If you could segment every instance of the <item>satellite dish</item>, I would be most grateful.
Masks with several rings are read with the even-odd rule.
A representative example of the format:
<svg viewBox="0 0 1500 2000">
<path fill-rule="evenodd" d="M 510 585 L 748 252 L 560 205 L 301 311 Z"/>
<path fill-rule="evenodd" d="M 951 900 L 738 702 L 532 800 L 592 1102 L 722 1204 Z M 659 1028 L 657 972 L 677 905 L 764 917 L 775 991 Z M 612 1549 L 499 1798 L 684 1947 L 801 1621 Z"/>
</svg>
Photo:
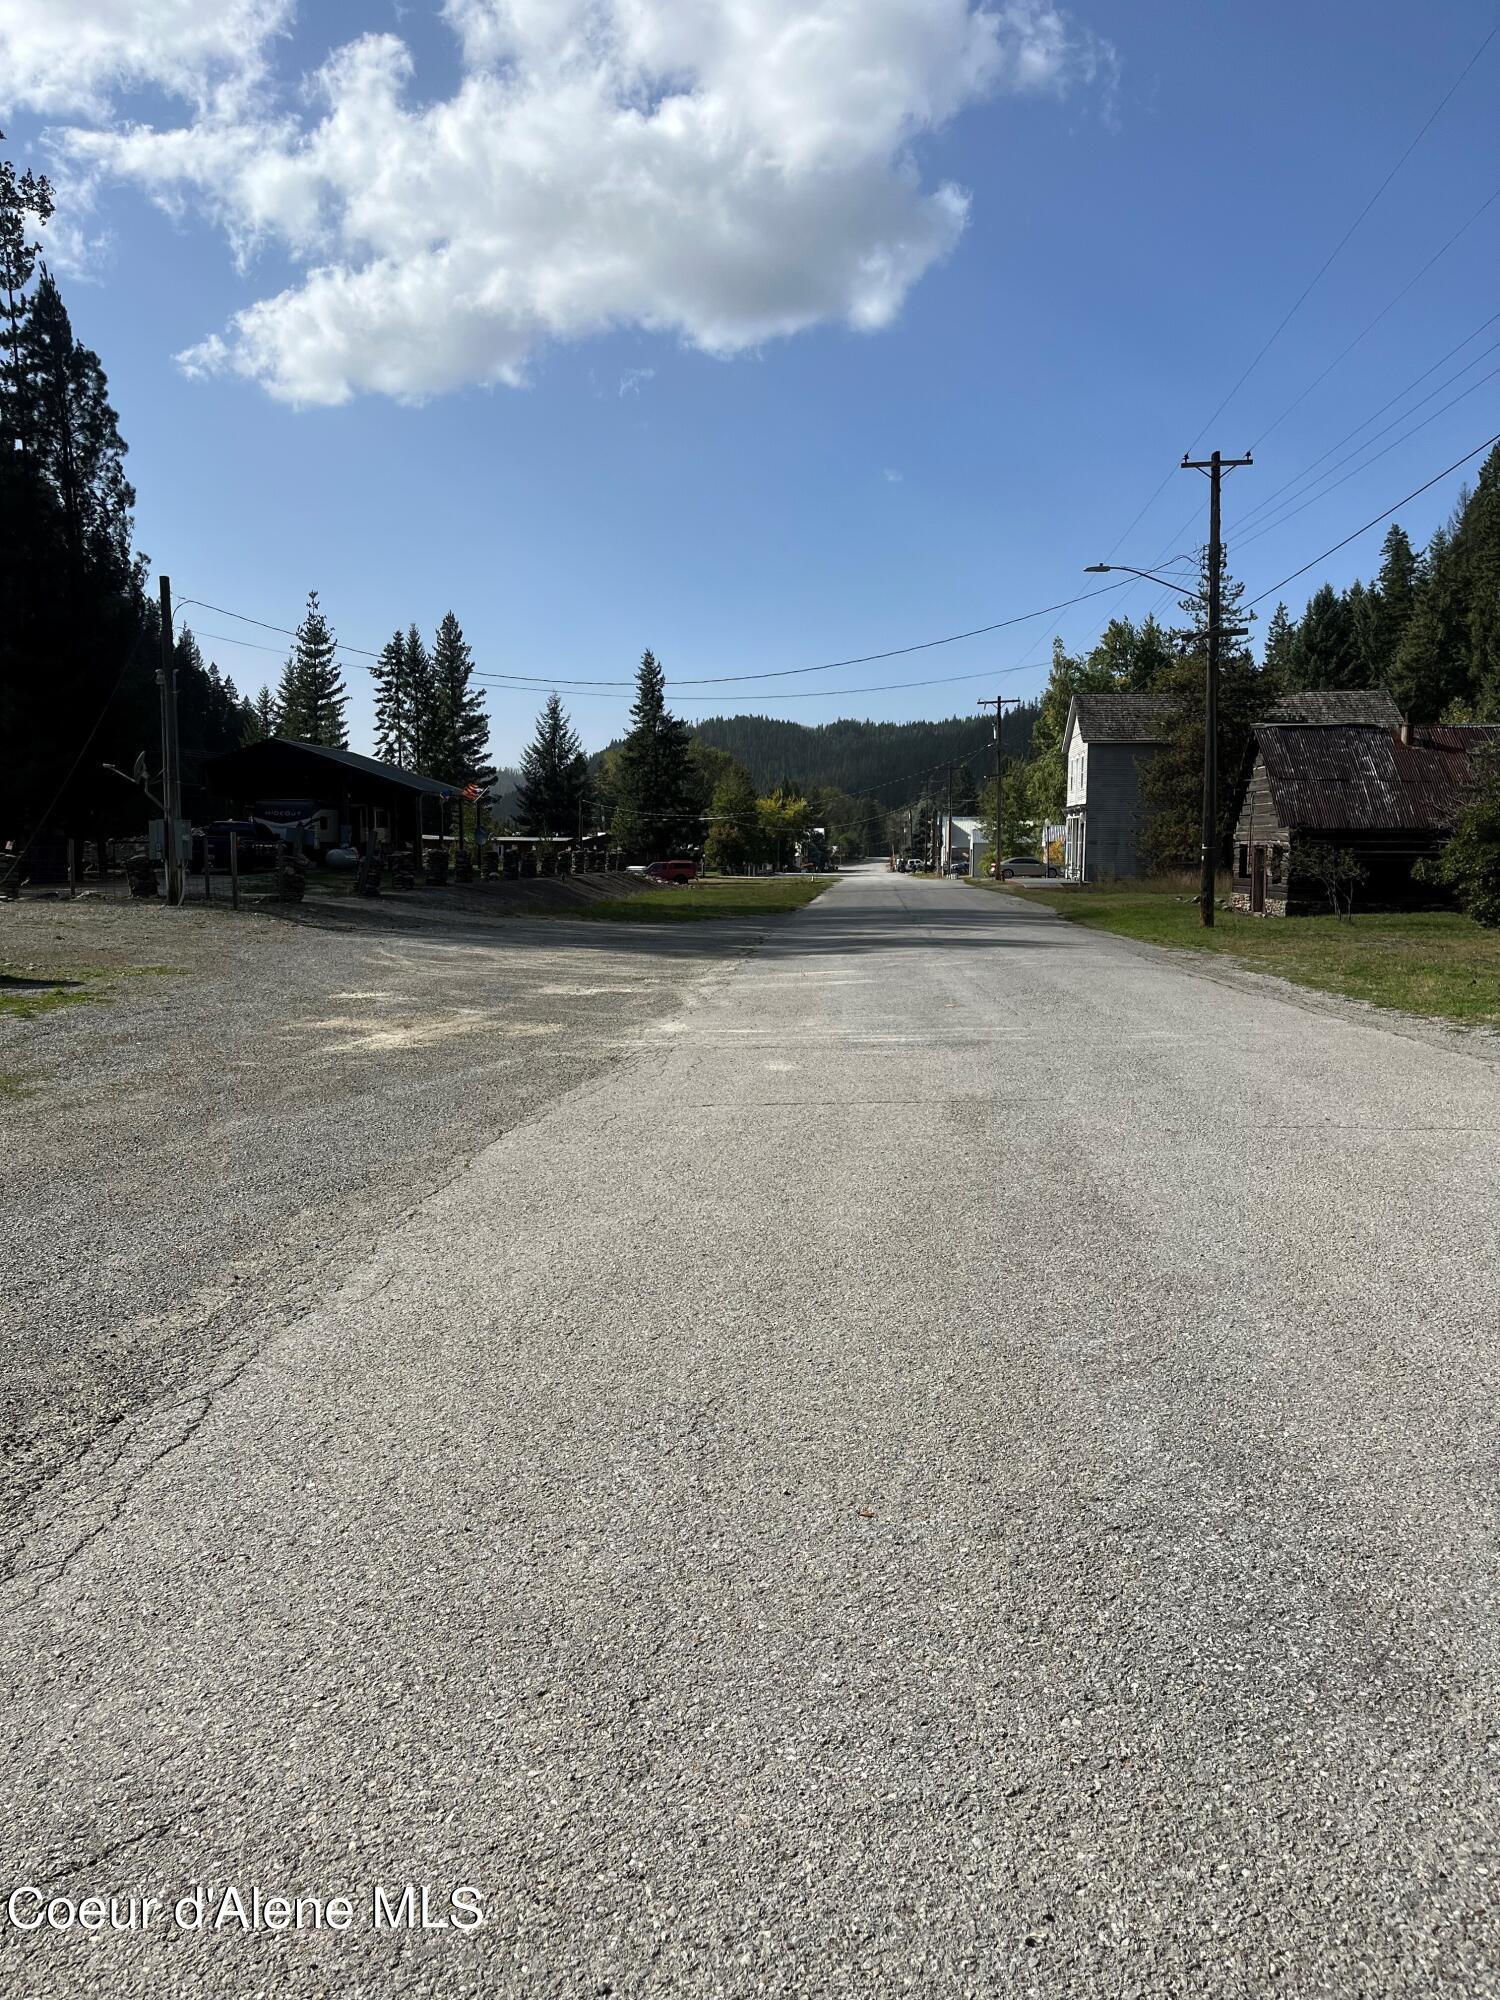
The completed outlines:
<svg viewBox="0 0 1500 2000">
<path fill-rule="evenodd" d="M 138 756 L 133 767 L 132 775 L 135 783 L 142 785 L 146 782 L 147 770 L 145 753 L 141 752 Z"/>
</svg>

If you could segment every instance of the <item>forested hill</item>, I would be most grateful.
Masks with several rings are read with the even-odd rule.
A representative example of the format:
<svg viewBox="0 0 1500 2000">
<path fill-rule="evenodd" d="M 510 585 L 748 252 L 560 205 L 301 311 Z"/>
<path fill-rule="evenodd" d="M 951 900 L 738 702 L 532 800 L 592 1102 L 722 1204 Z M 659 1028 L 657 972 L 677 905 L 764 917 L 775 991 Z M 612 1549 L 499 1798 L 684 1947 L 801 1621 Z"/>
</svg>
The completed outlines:
<svg viewBox="0 0 1500 2000">
<path fill-rule="evenodd" d="M 895 806 L 914 800 L 932 779 L 921 775 L 934 765 L 967 763 L 981 782 L 993 770 L 992 713 L 988 716 L 977 708 L 970 716 L 896 723 L 846 719 L 818 725 L 750 714 L 706 718 L 695 725 L 695 735 L 731 754 L 747 769 L 757 790 L 765 793 L 786 777 L 803 786 L 835 786 L 854 796 L 876 793 L 884 805 Z M 1030 704 L 1005 711 L 1006 754 L 1026 754 L 1037 710 Z"/>
</svg>

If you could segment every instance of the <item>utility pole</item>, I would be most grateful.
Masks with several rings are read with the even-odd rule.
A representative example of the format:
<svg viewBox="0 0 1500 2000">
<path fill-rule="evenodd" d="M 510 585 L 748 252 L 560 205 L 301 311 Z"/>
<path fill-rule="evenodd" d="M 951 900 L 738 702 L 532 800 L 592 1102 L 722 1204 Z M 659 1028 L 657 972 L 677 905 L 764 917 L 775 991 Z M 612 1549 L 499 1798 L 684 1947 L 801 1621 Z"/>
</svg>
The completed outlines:
<svg viewBox="0 0 1500 2000">
<path fill-rule="evenodd" d="M 940 867 L 945 878 L 951 862 L 953 841 L 953 767 L 951 763 L 947 766 L 946 789 L 946 842 L 941 851 Z"/>
<path fill-rule="evenodd" d="M 1182 467 L 1207 473 L 1211 486 L 1208 558 L 1208 621 L 1204 722 L 1205 731 L 1199 903 L 1201 925 L 1212 928 L 1215 921 L 1215 883 L 1217 851 L 1217 728 L 1220 646 L 1222 637 L 1243 636 L 1245 628 L 1234 628 L 1227 633 L 1221 629 L 1221 484 L 1223 472 L 1252 464 L 1254 458 L 1226 459 L 1216 449 L 1208 461 L 1194 461 L 1184 455 Z"/>
<path fill-rule="evenodd" d="M 986 710 L 993 704 L 995 711 L 995 777 L 996 785 L 995 848 L 996 880 L 999 881 L 999 865 L 1002 857 L 1003 791 L 1003 707 L 1007 705 L 1020 705 L 1020 697 L 982 698 L 978 705 Z"/>
<path fill-rule="evenodd" d="M 169 576 L 160 578 L 161 666 L 157 676 L 161 694 L 163 848 L 166 882 L 166 899 L 169 905 L 180 905 L 184 899 L 183 858 L 179 855 L 177 838 L 181 796 L 177 732 L 177 693 L 173 643 L 171 589 Z"/>
</svg>

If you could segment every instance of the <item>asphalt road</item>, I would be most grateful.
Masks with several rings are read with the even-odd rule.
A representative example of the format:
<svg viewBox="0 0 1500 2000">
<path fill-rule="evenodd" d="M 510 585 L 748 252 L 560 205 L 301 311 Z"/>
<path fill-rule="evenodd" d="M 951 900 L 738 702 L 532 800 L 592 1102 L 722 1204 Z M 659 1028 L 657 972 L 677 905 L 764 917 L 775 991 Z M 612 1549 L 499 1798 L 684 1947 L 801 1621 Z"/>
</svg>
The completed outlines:
<svg viewBox="0 0 1500 2000">
<path fill-rule="evenodd" d="M 1495 1290 L 1500 1073 L 1492 1052 L 1073 930 L 1023 902 L 951 885 L 861 874 L 691 986 L 611 1062 L 464 1165 L 294 1319 L 269 1315 L 234 1370 L 201 1395 L 165 1403 L 36 1530 L 5 1601 L 3 1810 L 10 1877 L 58 1897 L 150 1893 L 168 1905 L 142 1932 L 0 1931 L 27 1995 L 1482 1995 L 1500 1992 L 1496 1907 Z M 212 1927 L 226 1887 L 352 1901 L 347 1930 Z M 413 1885 L 477 1890 L 483 1926 L 377 1928 L 371 1892 Z M 209 1923 L 179 1927 L 171 1904 L 207 1883 Z"/>
</svg>

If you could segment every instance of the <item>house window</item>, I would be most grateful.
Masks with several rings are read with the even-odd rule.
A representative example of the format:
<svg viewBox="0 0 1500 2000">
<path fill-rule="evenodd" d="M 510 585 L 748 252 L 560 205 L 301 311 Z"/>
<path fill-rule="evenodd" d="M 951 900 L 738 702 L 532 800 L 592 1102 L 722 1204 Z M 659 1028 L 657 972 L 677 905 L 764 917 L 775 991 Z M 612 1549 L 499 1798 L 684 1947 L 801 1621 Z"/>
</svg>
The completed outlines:
<svg viewBox="0 0 1500 2000">
<path fill-rule="evenodd" d="M 1281 846 L 1272 846 L 1270 860 L 1272 882 L 1279 883 L 1283 878 L 1283 859 L 1284 851 Z"/>
<path fill-rule="evenodd" d="M 1244 844 L 1239 844 L 1238 852 L 1237 874 L 1242 879 L 1248 875 L 1248 846 Z"/>
</svg>

